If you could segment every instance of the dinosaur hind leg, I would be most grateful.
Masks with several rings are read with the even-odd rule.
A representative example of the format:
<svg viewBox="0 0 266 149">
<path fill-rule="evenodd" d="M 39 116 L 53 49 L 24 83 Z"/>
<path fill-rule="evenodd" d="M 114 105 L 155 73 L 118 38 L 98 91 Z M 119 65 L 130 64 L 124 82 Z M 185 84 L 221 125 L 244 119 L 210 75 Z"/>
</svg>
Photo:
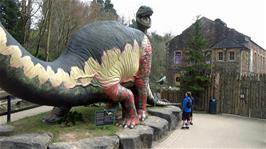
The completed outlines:
<svg viewBox="0 0 266 149">
<path fill-rule="evenodd" d="M 120 102 L 122 103 L 123 111 L 125 111 L 124 116 L 125 114 L 125 123 L 124 127 L 134 128 L 138 123 L 139 122 L 135 106 L 134 101 L 134 96 L 131 90 L 128 89 L 124 87 L 119 84 L 117 84 L 107 87 L 105 87 L 104 90 L 105 94 L 109 96 L 114 102 Z"/>
</svg>

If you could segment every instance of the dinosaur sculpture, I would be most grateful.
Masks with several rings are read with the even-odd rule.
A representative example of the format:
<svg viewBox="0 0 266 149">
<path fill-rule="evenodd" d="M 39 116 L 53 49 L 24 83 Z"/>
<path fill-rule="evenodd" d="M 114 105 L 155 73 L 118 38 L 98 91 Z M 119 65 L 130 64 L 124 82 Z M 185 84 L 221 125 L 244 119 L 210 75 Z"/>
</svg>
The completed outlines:
<svg viewBox="0 0 266 149">
<path fill-rule="evenodd" d="M 0 30 L 0 85 L 3 89 L 16 96 L 38 104 L 60 106 L 72 106 L 89 104 L 97 102 L 100 100 L 116 102 L 121 102 L 125 113 L 125 126 L 132 128 L 139 122 L 139 118 L 144 119 L 146 115 L 147 92 L 151 62 L 152 49 L 149 41 L 146 35 L 142 31 L 127 27 L 117 22 L 111 21 L 103 21 L 91 24 L 84 27 L 79 31 L 73 35 L 68 45 L 59 58 L 52 62 L 44 62 L 34 57 L 23 48 L 1 25 Z M 132 91 L 121 85 L 132 81 L 137 90 L 135 97 Z"/>
<path fill-rule="evenodd" d="M 151 27 L 151 18 L 150 18 L 153 13 L 153 11 L 150 7 L 146 6 L 140 6 L 136 14 L 136 24 L 133 24 L 131 27 L 135 28 L 142 31 L 142 32 L 146 34 L 148 29 Z M 66 114 L 70 111 L 71 107 L 69 106 L 64 105 L 59 107 L 54 107 L 52 111 L 44 118 L 44 121 L 48 123 L 53 123 L 58 121 Z M 170 103 L 154 97 L 149 87 L 147 88 L 148 94 L 148 100 L 147 102 L 152 105 L 158 105 L 162 106 L 169 105 L 177 105 L 174 103 Z M 132 84 L 132 82 L 130 83 L 129 82 L 126 84 L 122 84 L 133 91 L 137 90 L 136 89 L 136 87 L 130 84 Z M 148 116 L 144 116 L 143 118 L 142 116 L 142 120 L 146 118 Z M 112 106 L 112 104 L 109 104 L 109 106 Z"/>
<path fill-rule="evenodd" d="M 109 101 L 110 103 L 117 102 L 121 102 L 125 116 L 124 127 L 134 128 L 139 122 L 139 120 L 144 120 L 148 117 L 146 111 L 147 98 L 154 102 L 158 101 L 152 95 L 149 86 L 149 76 L 151 65 L 152 49 L 148 38 L 142 31 L 127 27 L 115 21 L 103 21 L 90 24 L 82 28 L 76 33 L 72 37 L 68 45 L 62 54 L 54 62 L 45 62 L 34 57 L 21 46 L 4 28 L 0 22 L 0 87 L 17 97 L 39 104 L 56 106 L 51 114 L 50 119 L 55 119 L 69 111 L 72 106 L 85 105 L 103 101 L 104 102 Z M 144 20 L 150 19 L 150 15 L 142 16 Z"/>
</svg>

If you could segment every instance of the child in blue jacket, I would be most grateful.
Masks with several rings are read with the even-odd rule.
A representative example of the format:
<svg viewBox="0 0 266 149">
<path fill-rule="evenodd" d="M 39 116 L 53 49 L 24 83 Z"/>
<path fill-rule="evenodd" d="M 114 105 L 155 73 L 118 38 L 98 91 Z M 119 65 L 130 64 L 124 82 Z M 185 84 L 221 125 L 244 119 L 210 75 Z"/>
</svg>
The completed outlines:
<svg viewBox="0 0 266 149">
<path fill-rule="evenodd" d="M 182 129 L 189 129 L 189 125 L 188 124 L 190 120 L 190 116 L 192 105 L 192 101 L 190 97 L 191 97 L 191 92 L 186 92 L 185 97 L 182 102 L 182 116 L 183 124 Z"/>
</svg>

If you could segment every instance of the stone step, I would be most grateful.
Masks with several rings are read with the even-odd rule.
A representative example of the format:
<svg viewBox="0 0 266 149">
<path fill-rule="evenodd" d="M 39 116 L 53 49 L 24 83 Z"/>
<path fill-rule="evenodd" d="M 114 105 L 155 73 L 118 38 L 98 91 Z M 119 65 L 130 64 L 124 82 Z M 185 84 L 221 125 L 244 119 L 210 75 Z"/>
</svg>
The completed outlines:
<svg viewBox="0 0 266 149">
<path fill-rule="evenodd" d="M 24 135 L 18 135 L 7 137 L 0 138 L 0 148 L 7 149 L 17 149 L 14 145 L 18 145 L 22 143 L 24 148 L 21 149 L 29 149 L 34 147 L 38 148 L 41 147 L 44 149 L 68 149 L 73 148 L 82 149 L 93 148 L 116 149 L 129 149 L 148 148 L 152 148 L 153 141 L 157 141 L 161 139 L 165 136 L 171 131 L 175 129 L 177 125 L 181 122 L 181 109 L 177 107 L 173 106 L 167 106 L 169 107 L 157 108 L 152 108 L 148 110 L 150 115 L 147 120 L 145 120 L 142 124 L 137 126 L 133 129 L 126 128 L 112 136 L 108 136 L 92 138 L 88 138 L 84 139 L 74 142 L 60 142 L 49 144 L 51 139 L 47 139 L 47 134 L 44 133 L 44 139 L 38 139 L 40 134 L 27 134 L 22 137 Z M 32 140 L 30 139 L 35 138 Z"/>
<path fill-rule="evenodd" d="M 149 116 L 147 120 L 144 121 L 144 124 L 147 126 L 151 127 L 153 130 L 153 140 L 156 141 L 160 140 L 161 139 L 168 134 L 168 121 L 162 118 L 154 116 Z"/>
<path fill-rule="evenodd" d="M 179 123 L 181 118 L 179 117 L 182 116 L 178 113 L 182 113 L 181 112 L 180 108 L 173 106 L 167 106 L 169 107 L 161 108 L 152 108 L 148 110 L 148 111 L 150 115 L 162 118 L 168 121 L 168 130 L 170 131 L 175 129 Z"/>
<path fill-rule="evenodd" d="M 120 143 L 120 148 L 123 149 L 131 149 L 146 148 L 150 148 L 152 147 L 153 135 L 153 130 L 151 127 L 142 125 L 138 125 L 133 129 L 126 128 L 122 131 L 117 133 L 116 135 L 119 137 Z"/>
<path fill-rule="evenodd" d="M 0 138 L 0 148 L 3 149 L 47 149 L 49 144 L 50 143 L 51 143 L 52 138 L 52 134 L 48 133 L 32 133 L 28 134 L 23 134 Z"/>
<path fill-rule="evenodd" d="M 99 148 L 106 149 L 118 149 L 119 147 L 119 138 L 116 136 L 106 136 L 102 137 L 90 138 L 80 140 L 75 142 L 70 143 L 64 142 L 54 143 L 48 146 L 50 147 L 47 148 L 52 149 L 86 149 L 90 148 L 95 149 L 93 148 L 101 149 Z"/>
</svg>

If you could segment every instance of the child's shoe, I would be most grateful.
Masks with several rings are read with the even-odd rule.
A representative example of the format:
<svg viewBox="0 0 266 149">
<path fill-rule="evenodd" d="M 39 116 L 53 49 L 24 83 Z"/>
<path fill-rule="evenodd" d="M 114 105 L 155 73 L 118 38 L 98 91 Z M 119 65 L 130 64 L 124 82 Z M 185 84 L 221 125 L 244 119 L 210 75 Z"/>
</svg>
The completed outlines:
<svg viewBox="0 0 266 149">
<path fill-rule="evenodd" d="M 185 127 L 187 129 L 189 129 L 189 126 L 186 122 Z"/>
<path fill-rule="evenodd" d="M 186 129 L 187 125 L 185 124 L 180 128 L 182 129 Z"/>
</svg>

